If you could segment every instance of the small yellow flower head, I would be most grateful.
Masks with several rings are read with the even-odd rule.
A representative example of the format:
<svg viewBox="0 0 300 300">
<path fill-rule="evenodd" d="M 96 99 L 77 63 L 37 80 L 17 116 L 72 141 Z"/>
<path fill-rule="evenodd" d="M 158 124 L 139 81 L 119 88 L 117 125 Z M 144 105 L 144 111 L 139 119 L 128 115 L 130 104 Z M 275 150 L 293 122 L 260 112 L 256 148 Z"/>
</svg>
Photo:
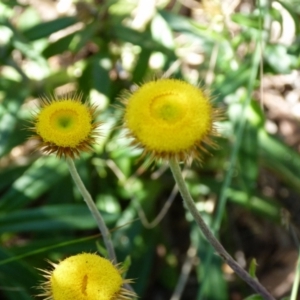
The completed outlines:
<svg viewBox="0 0 300 300">
<path fill-rule="evenodd" d="M 96 130 L 100 123 L 94 123 L 95 115 L 95 107 L 86 104 L 81 102 L 82 97 L 78 94 L 73 96 L 67 96 L 60 98 L 42 99 L 42 106 L 40 111 L 35 116 L 31 130 L 37 134 L 32 138 L 38 139 L 40 143 L 39 146 L 46 154 L 55 153 L 60 157 L 69 157 L 73 158 L 79 155 L 81 151 L 86 151 L 91 150 L 91 145 L 96 142 L 98 134 Z"/>
<path fill-rule="evenodd" d="M 42 286 L 44 293 L 39 295 L 48 300 L 127 300 L 136 298 L 134 293 L 123 288 L 123 283 L 130 283 L 130 280 L 124 280 L 121 275 L 122 274 L 122 270 L 113 265 L 110 261 L 95 254 L 87 253 L 83 253 L 69 257 L 57 264 L 50 263 L 55 267 L 52 271 L 44 271 L 45 275 L 43 276 L 48 279 Z"/>
<path fill-rule="evenodd" d="M 128 131 L 128 136 L 133 138 L 133 144 L 143 148 L 145 154 L 150 154 L 152 159 L 176 159 L 182 161 L 195 158 L 200 160 L 200 151 L 205 151 L 204 144 L 215 146 L 209 137 L 216 134 L 214 123 L 218 116 L 217 110 L 212 105 L 208 95 L 202 90 L 184 81 L 172 79 L 161 79 L 146 83 L 128 97 L 125 102 L 124 124 Z"/>
</svg>

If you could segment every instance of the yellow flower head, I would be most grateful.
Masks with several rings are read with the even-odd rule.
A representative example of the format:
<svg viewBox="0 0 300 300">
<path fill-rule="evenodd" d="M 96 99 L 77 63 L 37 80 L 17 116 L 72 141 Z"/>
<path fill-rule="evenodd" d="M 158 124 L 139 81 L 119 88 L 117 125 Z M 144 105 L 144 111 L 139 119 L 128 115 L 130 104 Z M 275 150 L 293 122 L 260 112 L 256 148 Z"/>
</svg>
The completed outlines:
<svg viewBox="0 0 300 300">
<path fill-rule="evenodd" d="M 212 105 L 208 95 L 202 90 L 184 81 L 172 79 L 161 79 L 146 83 L 128 97 L 125 102 L 124 124 L 128 131 L 128 136 L 133 137 L 133 144 L 142 147 L 145 153 L 150 155 L 152 159 L 174 159 L 185 161 L 191 158 L 199 158 L 200 151 L 206 149 L 202 146 L 206 144 L 213 146 L 210 136 L 216 135 L 216 130 L 214 126 L 214 122 L 218 115 L 217 110 Z"/>
<path fill-rule="evenodd" d="M 58 99 L 54 98 L 49 99 L 47 98 L 42 99 L 42 106 L 40 111 L 36 114 L 33 122 L 34 126 L 30 129 L 37 134 L 32 138 L 36 138 L 40 143 L 40 148 L 46 153 L 56 153 L 58 157 L 66 156 L 73 158 L 79 155 L 81 151 L 87 151 L 91 149 L 91 145 L 95 142 L 98 134 L 96 130 L 100 123 L 94 123 L 95 115 L 95 107 L 86 104 L 81 102 L 81 96 L 76 95 L 71 97 L 67 96 Z"/>
<path fill-rule="evenodd" d="M 98 254 L 84 253 L 80 254 L 69 257 L 57 264 L 50 263 L 55 267 L 52 271 L 43 271 L 47 274 L 43 276 L 48 280 L 41 286 L 45 293 L 39 295 L 48 300 L 120 300 L 133 299 L 136 297 L 134 293 L 122 287 L 124 283 L 130 283 L 130 280 L 124 280 L 121 275 L 123 269 L 119 269 L 108 260 L 97 255 Z"/>
</svg>

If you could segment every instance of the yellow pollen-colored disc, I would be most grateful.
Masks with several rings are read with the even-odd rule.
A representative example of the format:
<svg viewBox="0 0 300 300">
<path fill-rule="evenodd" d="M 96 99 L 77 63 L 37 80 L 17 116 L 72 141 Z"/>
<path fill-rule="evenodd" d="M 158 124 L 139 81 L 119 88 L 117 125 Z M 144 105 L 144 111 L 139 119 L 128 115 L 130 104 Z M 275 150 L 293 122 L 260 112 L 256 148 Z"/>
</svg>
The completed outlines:
<svg viewBox="0 0 300 300">
<path fill-rule="evenodd" d="M 92 116 L 87 106 L 78 101 L 70 100 L 62 100 L 60 101 L 54 101 L 44 107 L 38 115 L 36 125 L 36 130 L 38 134 L 43 140 L 45 142 L 49 142 L 60 147 L 67 147 L 76 148 L 83 141 L 87 140 L 93 129 L 92 124 Z"/>
<path fill-rule="evenodd" d="M 122 283 L 123 285 L 123 279 L 120 274 L 119 271 L 110 261 L 95 254 L 83 253 L 69 257 L 58 264 L 53 271 L 50 278 L 52 296 L 53 300 L 109 300 L 113 299 L 116 294 L 121 293 Z"/>
<path fill-rule="evenodd" d="M 213 109 L 209 99 L 205 93 L 200 89 L 183 81 L 171 79 L 161 79 L 161 80 L 149 82 L 143 85 L 129 97 L 125 112 L 124 121 L 132 136 L 135 138 L 137 143 L 141 145 L 149 152 L 174 154 L 183 152 L 188 150 L 203 139 L 212 130 L 212 119 Z"/>
</svg>

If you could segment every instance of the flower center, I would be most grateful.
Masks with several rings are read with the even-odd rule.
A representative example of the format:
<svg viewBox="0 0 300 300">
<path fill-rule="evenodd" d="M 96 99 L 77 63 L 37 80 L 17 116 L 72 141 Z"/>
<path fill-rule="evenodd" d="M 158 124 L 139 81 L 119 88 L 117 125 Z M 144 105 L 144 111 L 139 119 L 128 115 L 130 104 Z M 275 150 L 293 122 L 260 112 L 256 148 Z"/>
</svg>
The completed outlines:
<svg viewBox="0 0 300 300">
<path fill-rule="evenodd" d="M 185 112 L 185 109 L 180 97 L 177 95 L 170 94 L 167 94 L 159 96 L 152 100 L 152 102 L 150 106 L 150 110 L 153 117 L 163 121 L 165 121 L 169 123 L 175 123 L 180 120 L 184 116 Z"/>
<path fill-rule="evenodd" d="M 71 130 L 74 126 L 76 124 L 77 116 L 76 112 L 75 112 L 71 110 L 62 110 L 64 111 L 59 111 L 53 114 L 51 118 L 51 124 L 58 129 L 67 130 Z"/>
</svg>

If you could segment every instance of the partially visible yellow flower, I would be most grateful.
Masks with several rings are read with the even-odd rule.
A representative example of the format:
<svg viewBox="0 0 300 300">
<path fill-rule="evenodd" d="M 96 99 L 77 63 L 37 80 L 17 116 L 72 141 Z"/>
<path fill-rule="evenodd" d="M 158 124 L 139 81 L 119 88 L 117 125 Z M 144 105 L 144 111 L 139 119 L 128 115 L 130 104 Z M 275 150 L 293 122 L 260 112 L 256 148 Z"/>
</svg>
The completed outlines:
<svg viewBox="0 0 300 300">
<path fill-rule="evenodd" d="M 98 134 L 96 130 L 100 123 L 95 123 L 95 107 L 89 105 L 81 102 L 82 97 L 78 95 L 73 96 L 67 96 L 60 98 L 46 98 L 42 99 L 42 106 L 40 110 L 35 116 L 32 129 L 36 135 L 32 138 L 36 138 L 40 142 L 39 146 L 46 154 L 55 153 L 60 157 L 69 157 L 73 158 L 79 155 L 81 151 L 87 151 L 91 149 L 91 145 L 95 142 Z"/>
<path fill-rule="evenodd" d="M 213 107 L 209 97 L 206 92 L 201 89 L 181 80 L 169 79 L 161 79 L 143 84 L 139 89 L 131 94 L 125 101 L 124 125 L 128 130 L 128 136 L 133 138 L 133 144 L 143 148 L 145 154 L 150 154 L 152 159 L 176 159 L 182 161 L 195 158 L 199 159 L 201 151 L 205 150 L 204 145 L 214 145 L 211 139 L 211 135 L 216 135 L 216 131 L 214 123 L 218 116 L 217 110 Z"/>
<path fill-rule="evenodd" d="M 128 280 L 124 280 L 122 277 L 122 269 L 120 269 L 114 265 L 108 260 L 96 254 L 86 253 L 71 256 L 62 261 L 58 264 L 51 263 L 54 268 L 52 271 L 43 271 L 47 274 L 43 276 L 48 280 L 41 286 L 44 292 L 38 296 L 46 297 L 47 300 L 126 300 L 133 299 L 137 296 L 132 292 L 124 288 L 123 285 L 132 281 Z"/>
</svg>

